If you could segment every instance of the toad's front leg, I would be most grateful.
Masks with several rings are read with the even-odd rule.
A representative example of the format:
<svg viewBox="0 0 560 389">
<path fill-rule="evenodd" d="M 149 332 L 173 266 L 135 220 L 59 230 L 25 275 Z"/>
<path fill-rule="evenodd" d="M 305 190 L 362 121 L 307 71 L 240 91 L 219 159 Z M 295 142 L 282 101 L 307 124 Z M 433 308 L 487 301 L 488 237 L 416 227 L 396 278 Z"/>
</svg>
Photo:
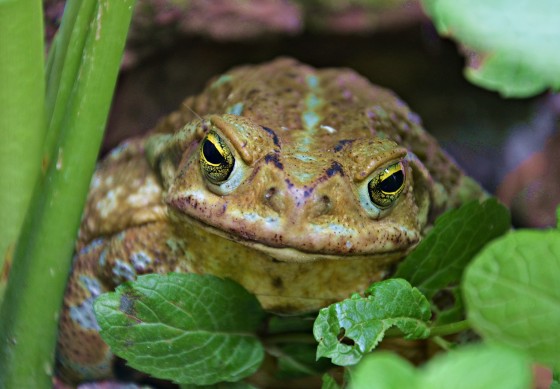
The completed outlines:
<svg viewBox="0 0 560 389">
<path fill-rule="evenodd" d="M 109 237 L 94 240 L 77 253 L 74 259 L 73 269 L 69 280 L 64 300 L 59 327 L 59 333 L 57 354 L 58 374 L 63 381 L 74 383 L 89 380 L 98 380 L 111 377 L 113 373 L 114 358 L 109 348 L 101 339 L 93 308 L 94 301 L 101 293 L 112 290 L 121 283 L 134 280 L 138 275 L 149 273 L 166 273 L 172 271 L 187 272 L 185 257 L 185 242 L 176 238 L 168 224 L 159 222 L 136 226 Z"/>
</svg>

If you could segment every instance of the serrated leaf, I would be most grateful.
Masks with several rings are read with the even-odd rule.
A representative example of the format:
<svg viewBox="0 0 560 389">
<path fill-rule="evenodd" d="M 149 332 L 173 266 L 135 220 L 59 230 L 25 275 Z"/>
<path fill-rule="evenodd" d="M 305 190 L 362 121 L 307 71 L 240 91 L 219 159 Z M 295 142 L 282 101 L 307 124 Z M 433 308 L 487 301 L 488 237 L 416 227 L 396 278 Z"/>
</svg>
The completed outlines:
<svg viewBox="0 0 560 389">
<path fill-rule="evenodd" d="M 417 287 L 427 298 L 431 298 L 437 290 L 460 280 L 465 267 L 474 256 L 485 244 L 508 231 L 510 227 L 510 215 L 507 209 L 493 197 L 481 203 L 474 201 L 469 202 L 456 209 L 447 212 L 437 219 L 433 228 L 417 247 L 398 267 L 395 277 L 407 279 L 411 284 Z"/>
<path fill-rule="evenodd" d="M 544 231 L 532 230 L 521 230 L 513 232 L 487 246 L 467 269 L 464 279 L 463 289 L 469 322 L 485 339 L 506 344 L 526 351 L 536 360 L 552 366 L 556 369 L 560 369 L 560 334 L 558 330 L 560 324 L 560 231 L 553 229 Z"/>
<path fill-rule="evenodd" d="M 430 318 L 431 314 L 429 301 L 416 289 L 412 287 L 405 279 L 389 279 L 372 285 L 366 292 L 366 297 L 355 295 L 350 298 L 321 309 L 315 322 L 313 331 L 315 338 L 319 343 L 317 350 L 317 358 L 322 357 L 330 358 L 334 364 L 345 366 L 356 364 L 364 354 L 370 352 L 379 342 L 389 328 L 395 326 L 404 333 L 406 339 L 415 339 L 427 337 L 430 333 L 426 323 Z"/>
<path fill-rule="evenodd" d="M 496 0 L 422 0 L 423 7 L 432 18 L 440 34 L 453 37 L 469 49 L 466 76 L 472 82 L 486 88 L 499 91 L 502 95 L 512 97 L 527 97 L 541 92 L 548 88 L 560 89 L 560 74 L 557 70 L 560 66 L 560 25 L 557 18 L 560 13 L 560 3 L 556 0 L 522 1 Z"/>
<path fill-rule="evenodd" d="M 263 360 L 264 350 L 256 334 L 257 329 L 261 323 L 264 313 L 255 297 L 233 281 L 207 275 L 183 274 L 171 273 L 167 275 L 152 274 L 139 277 L 136 281 L 120 285 L 115 292 L 103 294 L 96 300 L 95 310 L 102 338 L 108 343 L 115 354 L 127 360 L 130 366 L 162 379 L 168 379 L 178 383 L 187 383 L 199 385 L 208 385 L 223 381 L 237 381 L 255 372 Z"/>
</svg>

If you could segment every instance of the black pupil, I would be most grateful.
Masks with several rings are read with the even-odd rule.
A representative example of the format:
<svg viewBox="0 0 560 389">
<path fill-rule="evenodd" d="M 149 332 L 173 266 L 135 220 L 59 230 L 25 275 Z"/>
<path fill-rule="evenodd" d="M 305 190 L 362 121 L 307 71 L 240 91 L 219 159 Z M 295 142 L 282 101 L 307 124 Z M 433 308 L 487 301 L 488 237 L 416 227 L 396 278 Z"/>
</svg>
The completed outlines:
<svg viewBox="0 0 560 389">
<path fill-rule="evenodd" d="M 395 192 L 399 190 L 403 183 L 404 176 L 402 170 L 397 172 L 396 172 L 379 183 L 377 186 L 378 189 L 384 192 L 390 193 Z"/>
<path fill-rule="evenodd" d="M 225 159 L 211 141 L 207 140 L 206 140 L 203 145 L 203 152 L 204 156 L 209 163 L 219 165 L 224 163 Z"/>
</svg>

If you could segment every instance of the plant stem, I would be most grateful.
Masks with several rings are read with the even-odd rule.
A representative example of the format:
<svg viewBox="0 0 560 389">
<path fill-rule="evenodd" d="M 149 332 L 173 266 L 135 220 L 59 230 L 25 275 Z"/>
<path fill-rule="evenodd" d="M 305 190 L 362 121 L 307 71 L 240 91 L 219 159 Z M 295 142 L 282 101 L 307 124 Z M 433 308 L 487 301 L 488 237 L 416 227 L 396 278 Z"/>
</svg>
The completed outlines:
<svg viewBox="0 0 560 389">
<path fill-rule="evenodd" d="M 298 332 L 296 333 L 286 333 L 267 335 L 264 340 L 267 344 L 288 343 L 300 343 L 315 344 L 317 342 L 311 333 L 304 333 Z M 467 320 L 462 321 L 456 322 L 431 328 L 429 337 L 439 337 L 454 334 L 471 328 Z M 403 333 L 397 328 L 391 328 L 385 332 L 385 338 L 403 337 Z"/>
<path fill-rule="evenodd" d="M 0 213 L 2 221 L 0 225 L 0 270 L 7 259 L 5 271 L 0 271 L 0 303 L 11 259 L 11 255 L 21 228 L 41 167 L 41 151 L 45 130 L 44 98 L 45 88 L 43 61 L 44 54 L 42 4 L 39 0 L 32 1 L 0 1 L 0 190 Z"/>
<path fill-rule="evenodd" d="M 462 320 L 464 321 L 460 321 L 444 325 L 433 327 L 430 330 L 429 338 L 433 337 L 444 336 L 454 334 L 471 328 L 467 320 Z M 385 334 L 385 338 L 395 338 L 402 337 L 403 334 L 398 328 L 394 327 L 387 330 Z"/>
<path fill-rule="evenodd" d="M 434 343 L 439 346 L 442 350 L 449 351 L 452 347 L 454 344 L 451 342 L 450 342 L 439 336 L 436 336 L 431 338 Z"/>
<path fill-rule="evenodd" d="M 101 141 L 118 72 L 126 35 L 130 21 L 134 0 L 96 0 L 94 10 L 89 19 L 83 18 L 81 23 L 87 23 L 87 35 L 83 51 L 79 52 L 79 68 L 73 80 L 56 142 L 53 142 L 56 158 L 49 160 L 45 175 L 36 190 L 17 245 L 4 301 L 0 311 L 0 368 L 2 374 L 2 384 L 7 388 L 47 388 L 52 386 L 51 378 L 59 311 L 71 260 L 77 228 Z M 62 71 L 56 61 L 49 61 L 50 75 Z M 56 51 L 62 49 L 58 41 Z"/>
<path fill-rule="evenodd" d="M 468 320 L 464 320 L 456 322 L 431 328 L 430 337 L 443 336 L 454 334 L 463 331 L 467 330 L 471 328 Z"/>
</svg>

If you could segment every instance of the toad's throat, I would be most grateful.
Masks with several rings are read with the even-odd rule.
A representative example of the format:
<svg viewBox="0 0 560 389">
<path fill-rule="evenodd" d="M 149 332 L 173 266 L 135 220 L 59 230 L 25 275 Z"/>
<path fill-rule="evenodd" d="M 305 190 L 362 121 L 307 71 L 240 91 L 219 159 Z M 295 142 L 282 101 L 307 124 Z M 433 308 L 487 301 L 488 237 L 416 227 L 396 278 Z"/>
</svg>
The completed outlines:
<svg viewBox="0 0 560 389">
<path fill-rule="evenodd" d="M 373 282 L 380 281 L 389 275 L 393 265 L 406 256 L 406 251 L 397 251 L 373 254 L 349 256 L 302 252 L 290 247 L 279 248 L 233 236 L 204 223 L 181 215 L 180 223 L 175 223 L 175 233 L 182 238 L 188 251 L 185 259 L 188 271 L 199 274 L 211 274 L 224 278 L 229 278 L 235 281 L 257 296 L 264 309 L 275 312 L 290 313 L 313 311 L 332 303 L 348 297 L 351 293 L 364 291 Z"/>
<path fill-rule="evenodd" d="M 184 236 L 207 234 L 223 238 L 227 241 L 234 242 L 262 253 L 274 260 L 285 262 L 295 262 L 300 263 L 313 262 L 321 260 L 356 260 L 360 259 L 381 260 L 388 257 L 395 258 L 402 258 L 416 246 L 421 238 L 414 234 L 401 236 L 396 245 L 387 245 L 378 247 L 374 250 L 353 250 L 345 244 L 345 250 L 335 252 L 326 250 L 310 250 L 296 245 L 282 244 L 277 241 L 256 238 L 254 234 L 247 234 L 233 229 L 219 228 L 202 220 L 192 217 L 181 212 L 172 212 L 170 216 L 181 222 L 174 225 L 182 225 L 184 230 L 180 234 Z"/>
</svg>

